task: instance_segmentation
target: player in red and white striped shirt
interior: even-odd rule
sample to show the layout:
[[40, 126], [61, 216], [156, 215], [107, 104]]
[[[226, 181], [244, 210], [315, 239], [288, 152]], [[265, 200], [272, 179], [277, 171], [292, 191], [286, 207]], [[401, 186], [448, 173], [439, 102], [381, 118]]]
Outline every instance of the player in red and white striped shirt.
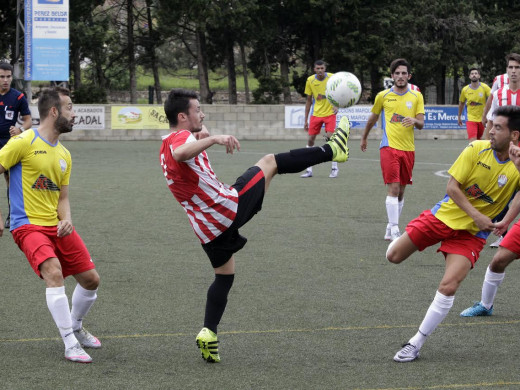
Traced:
[[[520, 54], [512, 53], [506, 57], [507, 65], [507, 77], [498, 76], [495, 80], [501, 83], [508, 82], [491, 95], [491, 99], [492, 99], [489, 111], [487, 114], [487, 122], [485, 134], [487, 140], [489, 137], [489, 131], [492, 127], [495, 116], [495, 112], [498, 107], [509, 105], [515, 105], [520, 106], [519, 90], [520, 84]], [[499, 247], [500, 244], [507, 233], [507, 231], [497, 238], [497, 240], [490, 244], [490, 247], [495, 248]], [[503, 218], [509, 209], [507, 208], [495, 218], [494, 222], [500, 222]]]
[[[512, 53], [506, 57], [507, 65], [507, 77], [508, 83], [491, 94], [491, 103], [489, 111], [487, 113], [486, 118], [488, 122], [486, 128], [486, 136], [494, 118], [494, 112], [498, 107], [506, 105], [520, 105], [520, 99], [517, 100], [518, 90], [520, 86], [520, 54]], [[494, 88], [496, 80], [501, 80], [502, 84], [506, 78], [502, 77], [503, 75], [495, 79], [493, 86]]]
[[204, 117], [196, 92], [180, 89], [173, 89], [169, 94], [164, 106], [172, 133], [164, 138], [160, 150], [160, 163], [170, 191], [185, 210], [193, 228], [211, 262], [215, 272], [215, 279], [208, 289], [204, 325], [196, 339], [204, 359], [209, 362], [219, 362], [217, 328], [226, 306], [228, 294], [233, 284], [235, 269], [234, 254], [245, 246], [247, 239], [239, 234], [239, 229], [261, 210], [264, 195], [274, 175], [286, 173], [297, 173], [311, 166], [328, 161], [345, 162], [348, 158], [347, 142], [350, 128], [349, 120], [344, 116], [328, 142], [324, 146], [298, 149], [285, 153], [265, 155], [255, 166], [250, 168], [231, 186], [219, 181], [211, 166], [206, 150], [216, 144], [225, 146], [227, 153], [233, 153], [235, 149], [240, 150], [239, 141], [232, 135], [218, 135], [210, 136], [202, 124]]
[[[490, 130], [487, 126], [487, 115], [491, 107], [492, 95], [501, 88], [509, 84], [509, 78], [507, 73], [503, 74], [495, 77], [491, 89], [491, 93], [489, 97], [486, 102], [486, 105], [484, 109], [482, 120], [483, 123], [486, 128], [485, 135]], [[506, 64], [508, 61], [506, 56], [506, 58]]]

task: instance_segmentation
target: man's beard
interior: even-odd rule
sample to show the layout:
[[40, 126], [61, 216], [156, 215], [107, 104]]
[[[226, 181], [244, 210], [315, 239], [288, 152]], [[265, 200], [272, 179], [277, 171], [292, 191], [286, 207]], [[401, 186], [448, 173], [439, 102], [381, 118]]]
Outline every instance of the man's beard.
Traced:
[[60, 114], [56, 121], [55, 126], [57, 131], [61, 134], [71, 132], [73, 128], [73, 122], [70, 121], [63, 117]]

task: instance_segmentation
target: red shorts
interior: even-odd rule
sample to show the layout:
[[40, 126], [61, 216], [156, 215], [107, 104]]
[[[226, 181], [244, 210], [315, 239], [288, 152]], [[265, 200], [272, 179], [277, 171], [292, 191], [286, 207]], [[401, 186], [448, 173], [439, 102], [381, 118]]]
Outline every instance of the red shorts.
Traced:
[[336, 125], [336, 115], [335, 114], [325, 117], [321, 117], [311, 116], [309, 124], [308, 131], [309, 135], [316, 135], [320, 134], [321, 130], [323, 124], [325, 124], [325, 131], [331, 133], [335, 131]]
[[482, 138], [484, 130], [484, 126], [482, 122], [478, 122], [466, 121], [466, 125], [467, 129], [468, 139], [475, 138], [479, 140]]
[[57, 226], [37, 226], [28, 224], [11, 231], [15, 242], [24, 253], [35, 273], [41, 277], [39, 267], [42, 263], [50, 258], [58, 258], [62, 268], [62, 273], [64, 278], [70, 275], [74, 275], [96, 268], [83, 241], [79, 235], [75, 230], [68, 236], [57, 238]]
[[443, 253], [446, 258], [446, 254], [456, 254], [464, 256], [468, 258], [473, 266], [478, 259], [479, 255], [487, 240], [475, 236], [464, 230], [455, 230], [450, 228], [432, 214], [430, 210], [425, 210], [415, 219], [411, 221], [406, 227], [406, 231], [413, 243], [417, 246], [420, 251], [441, 241], [441, 245], [437, 251]]
[[520, 256], [520, 221], [517, 221], [507, 233], [503, 240], [501, 241], [500, 246], [503, 247], [516, 254], [518, 259]]
[[412, 173], [414, 165], [415, 155], [415, 151], [403, 151], [388, 147], [384, 147], [380, 149], [380, 162], [383, 178], [385, 184], [394, 183], [398, 182], [401, 185], [412, 185]]

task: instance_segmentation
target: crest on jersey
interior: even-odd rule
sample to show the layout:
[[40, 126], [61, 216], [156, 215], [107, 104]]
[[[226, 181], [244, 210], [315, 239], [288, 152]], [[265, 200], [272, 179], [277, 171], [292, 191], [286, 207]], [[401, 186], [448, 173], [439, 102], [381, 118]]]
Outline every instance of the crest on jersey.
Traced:
[[406, 103], [406, 107], [411, 110], [413, 105], [414, 104], [410, 101], [407, 101]]
[[506, 176], [504, 175], [500, 175], [498, 178], [498, 184], [499, 188], [503, 187], [507, 182], [508, 180]]
[[479, 92], [479, 97], [483, 97], [483, 93], [481, 92]]
[[65, 172], [67, 167], [67, 162], [66, 164], [65, 160], [61, 159], [59, 161], [60, 167], [62, 172]]

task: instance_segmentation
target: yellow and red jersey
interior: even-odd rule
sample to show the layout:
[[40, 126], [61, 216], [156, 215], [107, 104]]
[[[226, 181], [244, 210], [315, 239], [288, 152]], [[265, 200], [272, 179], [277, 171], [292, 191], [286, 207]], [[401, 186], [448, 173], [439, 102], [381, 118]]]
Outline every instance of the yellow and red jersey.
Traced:
[[398, 150], [407, 151], [415, 151], [414, 138], [414, 126], [407, 127], [403, 126], [401, 122], [406, 117], [415, 117], [419, 114], [425, 114], [423, 95], [420, 92], [409, 89], [403, 94], [396, 93], [392, 87], [377, 94], [374, 105], [371, 112], [379, 116], [382, 114], [381, 119], [383, 133], [380, 148], [388, 146]]
[[45, 226], [55, 226], [59, 222], [57, 210], [61, 187], [69, 184], [71, 169], [71, 157], [69, 151], [58, 141], [53, 145], [42, 138], [36, 130], [30, 129], [15, 137], [11, 138], [7, 144], [0, 150], [0, 165], [9, 170], [10, 176], [9, 192], [11, 216], [11, 230], [26, 224]]
[[[461, 184], [461, 188], [470, 203], [481, 213], [492, 219], [502, 212], [513, 196], [520, 188], [520, 174], [511, 160], [499, 161], [488, 140], [473, 142], [466, 147], [451, 167], [448, 172], [455, 180]], [[472, 234], [482, 238], [487, 238], [489, 232], [480, 231], [471, 217], [456, 204], [447, 194], [443, 199], [434, 206], [431, 210], [436, 217], [454, 230], [466, 230]]]
[[324, 80], [319, 80], [314, 74], [307, 79], [304, 93], [308, 95], [313, 97], [313, 106], [312, 115], [318, 117], [326, 117], [334, 114], [333, 107], [326, 98], [326, 86], [327, 82], [333, 74], [326, 72]]
[[459, 101], [466, 103], [467, 109], [467, 120], [473, 122], [481, 122], [485, 105], [487, 100], [491, 93], [491, 88], [487, 84], [483, 83], [479, 83], [478, 87], [474, 89], [470, 84], [466, 86], [462, 89]]

